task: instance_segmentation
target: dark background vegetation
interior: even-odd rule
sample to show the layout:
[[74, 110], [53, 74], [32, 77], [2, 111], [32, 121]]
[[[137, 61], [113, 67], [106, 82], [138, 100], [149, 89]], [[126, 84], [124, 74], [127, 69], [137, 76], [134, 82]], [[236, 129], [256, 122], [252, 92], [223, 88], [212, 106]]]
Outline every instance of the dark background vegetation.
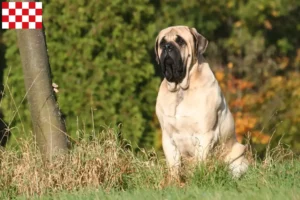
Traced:
[[[130, 141], [133, 147], [161, 148], [159, 125], [155, 115], [155, 102], [161, 77], [160, 70], [154, 59], [154, 47], [155, 37], [161, 29], [173, 25], [186, 25], [195, 28], [210, 41], [207, 52], [205, 54], [221, 86], [236, 121], [236, 129], [239, 141], [251, 135], [251, 144], [261, 155], [272, 137], [271, 145], [275, 145], [280, 141], [293, 149], [295, 153], [300, 153], [300, 0], [229, 0], [225, 1], [213, 0], [201, 0], [179, 1], [164, 0], [158, 1], [132, 0], [44, 0], [43, 5], [43, 18], [53, 79], [59, 86], [58, 101], [65, 118], [68, 132], [75, 140], [95, 134], [99, 134], [107, 127], [119, 127], [122, 137]], [[14, 30], [1, 31], [0, 36], [0, 73], [1, 89], [4, 94], [0, 103], [1, 119], [9, 128], [12, 134], [9, 146], [18, 145], [18, 138], [31, 136], [31, 125], [20, 59]]]

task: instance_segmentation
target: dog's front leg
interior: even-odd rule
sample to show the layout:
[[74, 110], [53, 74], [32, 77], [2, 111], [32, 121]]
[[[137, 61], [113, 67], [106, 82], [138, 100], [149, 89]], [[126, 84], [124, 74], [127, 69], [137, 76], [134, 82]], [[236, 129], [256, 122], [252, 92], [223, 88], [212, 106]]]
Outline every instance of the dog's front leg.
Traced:
[[164, 132], [163, 131], [162, 140], [163, 148], [166, 159], [170, 172], [170, 174], [172, 179], [179, 180], [179, 169], [181, 164], [180, 161], [180, 153], [173, 140], [168, 133]]
[[195, 150], [195, 157], [197, 161], [197, 162], [201, 162], [206, 160], [208, 156], [208, 155], [211, 150], [213, 146], [214, 131], [209, 131], [209, 132], [202, 134], [196, 135], [194, 140]]

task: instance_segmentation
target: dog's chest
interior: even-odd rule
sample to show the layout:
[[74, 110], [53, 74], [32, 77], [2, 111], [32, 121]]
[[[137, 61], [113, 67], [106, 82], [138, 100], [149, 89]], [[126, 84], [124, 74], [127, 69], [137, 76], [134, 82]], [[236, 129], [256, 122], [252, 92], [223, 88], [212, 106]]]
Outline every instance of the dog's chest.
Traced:
[[172, 133], [186, 133], [191, 134], [204, 132], [203, 127], [205, 127], [205, 114], [208, 112], [205, 106], [206, 104], [207, 95], [204, 90], [203, 93], [199, 95], [191, 95], [191, 93], [196, 91], [180, 91], [177, 93], [169, 96], [169, 101], [163, 107], [162, 118], [163, 116], [163, 125], [167, 132]]

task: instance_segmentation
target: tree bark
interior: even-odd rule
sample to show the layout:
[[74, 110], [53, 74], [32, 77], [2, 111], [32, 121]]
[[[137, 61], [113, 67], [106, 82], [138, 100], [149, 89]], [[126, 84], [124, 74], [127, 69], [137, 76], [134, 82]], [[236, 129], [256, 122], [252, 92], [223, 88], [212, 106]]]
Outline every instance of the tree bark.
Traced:
[[17, 35], [22, 64], [25, 83], [27, 98], [29, 105], [33, 127], [33, 131], [36, 141], [44, 159], [50, 159], [59, 152], [65, 152], [67, 149], [67, 138], [65, 125], [62, 119], [52, 86], [51, 74], [50, 69], [46, 46], [45, 37], [44, 33], [42, 29], [31, 30], [17, 30]]

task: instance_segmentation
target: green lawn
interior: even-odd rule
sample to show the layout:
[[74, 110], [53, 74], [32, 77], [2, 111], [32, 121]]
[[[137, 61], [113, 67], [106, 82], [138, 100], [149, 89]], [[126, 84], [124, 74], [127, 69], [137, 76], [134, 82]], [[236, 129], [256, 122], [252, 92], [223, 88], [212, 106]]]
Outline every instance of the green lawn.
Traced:
[[63, 200], [80, 199], [109, 199], [113, 200], [118, 199], [123, 200], [128, 199], [140, 199], [144, 200], [151, 199], [162, 199], [166, 200], [181, 199], [233, 199], [260, 199], [264, 200], [269, 199], [276, 199], [280, 200], [291, 199], [300, 199], [300, 161], [285, 160], [287, 161], [279, 163], [274, 163], [265, 167], [261, 165], [257, 166], [252, 166], [247, 174], [239, 180], [233, 180], [228, 172], [223, 167], [218, 167], [211, 172], [209, 172], [203, 167], [199, 167], [193, 176], [189, 177], [186, 183], [183, 187], [170, 186], [162, 189], [145, 189], [150, 186], [144, 185], [137, 186], [133, 189], [128, 188], [128, 189], [121, 191], [115, 191], [105, 192], [100, 189], [89, 189], [72, 192], [61, 192], [47, 196], [43, 196], [37, 199], [59, 199]]
[[292, 187], [292, 188], [283, 186], [275, 187], [261, 187], [261, 188], [250, 185], [247, 189], [241, 189], [237, 187], [230, 189], [226, 189], [226, 187], [206, 188], [201, 188], [194, 185], [183, 188], [169, 188], [162, 190], [150, 190], [142, 189], [130, 191], [116, 192], [106, 193], [102, 191], [97, 190], [91, 191], [84, 191], [73, 193], [63, 193], [56, 195], [53, 197], [44, 197], [40, 199], [55, 199], [68, 200], [75, 199], [73, 200], [86, 199], [101, 199], [118, 200], [116, 199], [125, 200], [140, 199], [144, 200], [161, 199], [167, 200], [180, 199], [212, 199], [216, 200], [220, 199], [231, 199], [229, 200], [236, 199], [263, 200], [270, 199], [274, 200], [276, 199], [280, 200], [291, 199], [300, 199], [300, 192], [299, 187]]

